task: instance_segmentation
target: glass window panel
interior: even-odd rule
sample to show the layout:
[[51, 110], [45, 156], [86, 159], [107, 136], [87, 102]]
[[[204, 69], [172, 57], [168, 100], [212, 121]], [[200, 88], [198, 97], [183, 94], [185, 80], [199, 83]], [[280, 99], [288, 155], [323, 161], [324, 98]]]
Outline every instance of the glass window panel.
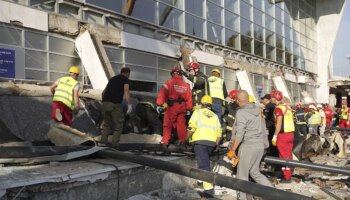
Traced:
[[292, 54], [287, 52], [285, 52], [285, 64], [289, 65], [293, 64], [291, 63], [292, 59]]
[[290, 18], [290, 14], [289, 16], [288, 12], [284, 12], [284, 24], [290, 27], [292, 27], [291, 21]]
[[28, 48], [38, 49], [42, 50], [46, 50], [47, 48], [46, 35], [44, 35], [32, 32], [26, 31], [25, 34], [25, 47]]
[[185, 0], [185, 9], [186, 11], [201, 17], [203, 17], [203, 1], [205, 0]]
[[265, 15], [265, 27], [269, 30], [274, 31], [274, 21], [273, 17], [271, 17], [267, 15]]
[[50, 76], [49, 80], [51, 81], [55, 81], [62, 77], [63, 76], [65, 76], [69, 73], [62, 73], [50, 72]]
[[225, 81], [226, 88], [228, 92], [234, 89], [235, 89], [235, 82], [237, 82], [233, 80], [229, 80], [225, 79], [224, 81]]
[[185, 21], [186, 25], [186, 33], [188, 34], [202, 38], [203, 38], [203, 28], [204, 20], [200, 18], [192, 16], [192, 15], [186, 13]]
[[152, 81], [156, 82], [157, 78], [157, 70], [152, 68], [143, 67], [130, 65], [126, 65], [126, 67], [129, 67], [131, 71], [130, 75], [130, 79], [132, 80], [147, 81]]
[[281, 48], [281, 49], [284, 48], [283, 41], [283, 37], [281, 36], [276, 35], [276, 47]]
[[183, 6], [183, 1], [181, 0], [160, 0], [160, 1], [171, 5], [181, 9]]
[[166, 58], [160, 57], [158, 57], [158, 68], [161, 69], [165, 69], [170, 71], [175, 65], [178, 65], [178, 61]]
[[266, 30], [265, 29], [266, 37], [266, 43], [267, 43], [274, 46], [275, 44], [275, 37], [273, 32]]
[[120, 20], [114, 19], [110, 17], [109, 17], [107, 18], [106, 19], [106, 24], [108, 27], [112, 27], [120, 29], [122, 29], [122, 22]]
[[295, 31], [292, 31], [293, 35], [293, 40], [294, 42], [299, 43], [300, 39], [299, 41], [299, 33]]
[[292, 42], [291, 41], [286, 39], [285, 42], [285, 51], [290, 52], [292, 52]]
[[140, 65], [144, 65], [149, 66], [156, 67], [156, 57], [152, 55], [146, 54], [141, 53], [133, 51], [125, 50], [125, 63]]
[[226, 28], [229, 28], [230, 29], [238, 32], [239, 30], [239, 19], [238, 15], [236, 15], [230, 12], [225, 10], [225, 24]]
[[0, 32], [1, 34], [0, 39], [0, 43], [5, 44], [20, 46], [22, 46], [22, 41], [21, 32], [22, 32], [21, 30], [5, 27], [0, 26]]
[[259, 0], [254, 0], [253, 3], [253, 5], [254, 7], [259, 9], [260, 10], [264, 9], [263, 8], [263, 4], [262, 6], [263, 1]]
[[263, 41], [264, 38], [263, 31], [264, 30], [263, 27], [259, 26], [255, 24], [254, 25], [254, 38], [258, 40]]
[[240, 11], [241, 15], [240, 16], [245, 18], [246, 19], [250, 20], [251, 18], [251, 5], [248, 4], [242, 1], [240, 3]]
[[159, 7], [159, 25], [162, 26], [179, 31], [180, 31], [180, 25], [181, 17], [180, 19], [181, 14], [180, 10], [174, 8], [170, 6], [168, 6], [164, 4], [160, 4]]
[[225, 9], [226, 9], [233, 12], [237, 14], [239, 13], [239, 9], [238, 2], [240, 0], [225, 0]]
[[30, 0], [32, 1], [28, 1], [30, 2], [30, 6], [41, 10], [51, 11], [53, 12], [55, 8], [54, 5], [55, 7], [55, 1], [41, 0]]
[[123, 62], [123, 51], [120, 49], [109, 48], [105, 48], [106, 53], [108, 57], [111, 62]]
[[264, 80], [263, 76], [262, 76], [255, 74], [254, 75], [254, 83], [255, 85], [259, 85], [263, 86], [264, 84]]
[[246, 35], [251, 36], [251, 24], [253, 24], [249, 21], [242, 18], [241, 19], [241, 28], [240, 26], [241, 30], [241, 34], [242, 34]]
[[105, 9], [107, 9], [116, 12], [121, 13], [122, 11], [122, 5], [123, 1], [107, 0], [102, 0], [104, 1], [98, 0], [86, 0], [86, 3], [89, 3]]
[[251, 53], [251, 45], [252, 39], [249, 37], [242, 35], [241, 36], [241, 50], [246, 52]]
[[85, 11], [84, 14], [84, 19], [89, 22], [93, 23], [102, 24], [102, 15], [98, 13], [96, 13], [89, 11]]
[[221, 14], [222, 8], [218, 6], [215, 4], [208, 2], [207, 3], [207, 19], [212, 22], [219, 24], [221, 24]]
[[222, 40], [221, 35], [222, 27], [215, 24], [209, 23], [209, 21], [207, 25], [208, 27], [207, 34], [208, 40], [218, 43], [221, 43]]
[[259, 41], [254, 40], [254, 54], [259, 56], [262, 57], [263, 57], [263, 55], [264, 43]]
[[156, 9], [155, 11], [156, 2], [153, 0], [136, 0], [138, 1], [134, 1], [134, 5], [127, 15], [140, 19], [146, 21], [153, 23], [155, 23], [155, 17]]
[[43, 52], [41, 52], [30, 50], [26, 50], [25, 53], [25, 62], [26, 68], [30, 68], [43, 69], [47, 70], [48, 66], [47, 65], [47, 53]]
[[286, 26], [284, 26], [285, 30], [284, 32], [285, 38], [288, 38], [286, 39], [291, 40], [291, 33], [292, 29], [290, 27]]
[[79, 19], [80, 18], [79, 13], [79, 7], [74, 6], [66, 4], [60, 4], [59, 9], [59, 14], [73, 18]]
[[281, 22], [277, 21], [275, 21], [276, 23], [276, 34], [282, 36], [283, 36], [283, 26]]
[[68, 55], [76, 55], [75, 49], [74, 42], [59, 38], [50, 36], [49, 39], [49, 50], [53, 52], [62, 53]]
[[236, 32], [230, 31], [232, 30], [224, 29], [226, 30], [225, 35], [226, 39], [225, 42], [226, 46], [233, 47], [231, 48], [239, 49], [239, 34]]
[[271, 16], [274, 16], [274, 8], [273, 4], [274, 5], [271, 1], [272, 0], [266, 0], [264, 1], [265, 7], [265, 13]]
[[263, 24], [263, 18], [264, 20], [263, 16], [263, 12], [259, 11], [261, 10], [254, 9], [254, 23], [259, 24], [257, 25], [263, 26], [264, 22]]
[[171, 75], [170, 74], [171, 71], [169, 71], [158, 69], [158, 82], [164, 83], [165, 82], [169, 79], [170, 79]]
[[227, 80], [235, 80], [235, 72], [233, 70], [225, 69], [224, 70], [224, 79]]
[[282, 63], [283, 63], [284, 58], [283, 57], [283, 52], [284, 54], [283, 50], [279, 49], [276, 49], [276, 61]]
[[299, 57], [297, 56], [293, 56], [293, 66], [295, 67], [299, 67]]
[[25, 71], [25, 79], [36, 80], [41, 80], [48, 81], [48, 72], [46, 71], [39, 71], [27, 69]]
[[121, 64], [115, 63], [111, 63], [113, 71], [116, 73], [114, 74], [119, 74], [121, 70], [121, 68], [124, 66]]
[[266, 46], [266, 58], [271, 60], [275, 60], [275, 55], [274, 51], [275, 53], [275, 48], [273, 46], [267, 45]]
[[81, 64], [81, 63], [80, 59], [66, 56], [58, 55], [54, 54], [50, 54], [49, 57], [49, 64], [50, 70], [61, 72], [67, 72], [70, 66], [80, 66]]
[[277, 7], [275, 7], [275, 17], [278, 21], [282, 22], [283, 20], [283, 14], [284, 14], [281, 8]]

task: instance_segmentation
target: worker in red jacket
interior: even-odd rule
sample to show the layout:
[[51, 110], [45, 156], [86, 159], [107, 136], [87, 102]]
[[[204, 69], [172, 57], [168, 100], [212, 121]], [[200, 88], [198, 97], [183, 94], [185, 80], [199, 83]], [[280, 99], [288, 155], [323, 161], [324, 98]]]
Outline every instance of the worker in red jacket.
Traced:
[[166, 109], [164, 116], [163, 127], [163, 137], [161, 143], [167, 145], [168, 145], [171, 138], [172, 128], [176, 129], [178, 138], [183, 145], [186, 139], [187, 131], [186, 121], [185, 117], [186, 113], [189, 113], [192, 108], [192, 95], [189, 84], [184, 81], [182, 75], [180, 68], [177, 66], [172, 69], [171, 74], [172, 78], [166, 81], [163, 85], [159, 92], [157, 99], [157, 112], [161, 112], [162, 110]]
[[324, 108], [323, 110], [325, 114], [326, 118], [326, 126], [329, 127], [332, 125], [333, 112], [331, 108], [330, 108], [328, 103], [326, 103], [325, 105], [324, 103]]

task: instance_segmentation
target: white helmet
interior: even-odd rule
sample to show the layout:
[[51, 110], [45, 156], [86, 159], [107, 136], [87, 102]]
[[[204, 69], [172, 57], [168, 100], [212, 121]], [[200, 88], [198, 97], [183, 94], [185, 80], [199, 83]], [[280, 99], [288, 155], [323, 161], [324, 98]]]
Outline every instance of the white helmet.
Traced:
[[317, 108], [322, 108], [324, 107], [320, 104], [317, 104]]
[[313, 105], [309, 105], [310, 110], [311, 109], [315, 109], [316, 111], [316, 107]]

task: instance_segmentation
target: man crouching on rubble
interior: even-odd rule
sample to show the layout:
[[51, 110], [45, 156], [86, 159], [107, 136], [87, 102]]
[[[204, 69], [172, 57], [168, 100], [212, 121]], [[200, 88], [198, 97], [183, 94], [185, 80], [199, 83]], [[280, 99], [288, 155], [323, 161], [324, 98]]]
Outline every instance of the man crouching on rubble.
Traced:
[[[249, 94], [244, 90], [242, 90], [237, 93], [236, 101], [240, 108], [238, 110], [236, 116], [235, 126], [234, 130], [235, 130], [234, 138], [232, 146], [227, 156], [230, 160], [231, 158], [236, 157], [235, 153], [239, 145], [240, 145], [238, 156], [240, 159], [237, 168], [237, 179], [245, 180], [248, 181], [249, 175], [258, 183], [267, 186], [273, 187], [272, 185], [264, 175], [260, 173], [259, 167], [264, 151], [264, 139], [265, 135], [262, 133], [263, 129], [262, 118], [259, 109], [255, 104], [249, 103]], [[237, 192], [237, 200], [246, 199], [246, 194], [241, 192]]]
[[[206, 95], [201, 98], [201, 108], [195, 109], [189, 121], [189, 122], [186, 140], [188, 138], [190, 143], [194, 143], [194, 150], [197, 162], [199, 169], [211, 171], [210, 167], [210, 163], [209, 156], [216, 146], [218, 146], [222, 135], [222, 130], [221, 125], [219, 119], [215, 113], [210, 110], [213, 103], [212, 97]], [[214, 195], [214, 188], [212, 183], [203, 182], [204, 193], [210, 196]]]

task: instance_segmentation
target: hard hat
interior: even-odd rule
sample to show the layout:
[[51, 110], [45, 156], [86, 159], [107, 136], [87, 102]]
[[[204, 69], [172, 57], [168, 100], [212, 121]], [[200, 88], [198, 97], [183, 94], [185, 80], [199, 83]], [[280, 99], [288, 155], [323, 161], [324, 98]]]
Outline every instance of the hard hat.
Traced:
[[221, 74], [220, 70], [216, 68], [215, 68], [211, 70], [211, 72], [215, 72], [219, 74]]
[[203, 104], [207, 104], [212, 105], [213, 103], [212, 97], [208, 95], [206, 95], [202, 97], [201, 102]]
[[235, 90], [231, 90], [229, 94], [229, 97], [232, 99], [236, 99], [237, 92], [239, 91]]
[[251, 103], [255, 103], [255, 100], [254, 96], [250, 95], [249, 96], [248, 100], [250, 104]]
[[171, 74], [176, 73], [180, 75], [181, 69], [177, 66], [176, 66], [171, 70]]
[[312, 109], [316, 110], [316, 107], [315, 106], [311, 104], [310, 106], [309, 104], [309, 108]]
[[69, 69], [69, 73], [81, 74], [80, 73], [80, 71], [78, 67], [76, 66], [71, 66]]
[[189, 65], [191, 68], [195, 69], [199, 68], [199, 64], [195, 62], [190, 62]]
[[281, 101], [283, 99], [283, 95], [281, 91], [277, 90], [272, 90], [270, 93], [271, 98], [275, 98], [277, 101]]
[[317, 108], [322, 108], [324, 107], [320, 104], [317, 104]]

